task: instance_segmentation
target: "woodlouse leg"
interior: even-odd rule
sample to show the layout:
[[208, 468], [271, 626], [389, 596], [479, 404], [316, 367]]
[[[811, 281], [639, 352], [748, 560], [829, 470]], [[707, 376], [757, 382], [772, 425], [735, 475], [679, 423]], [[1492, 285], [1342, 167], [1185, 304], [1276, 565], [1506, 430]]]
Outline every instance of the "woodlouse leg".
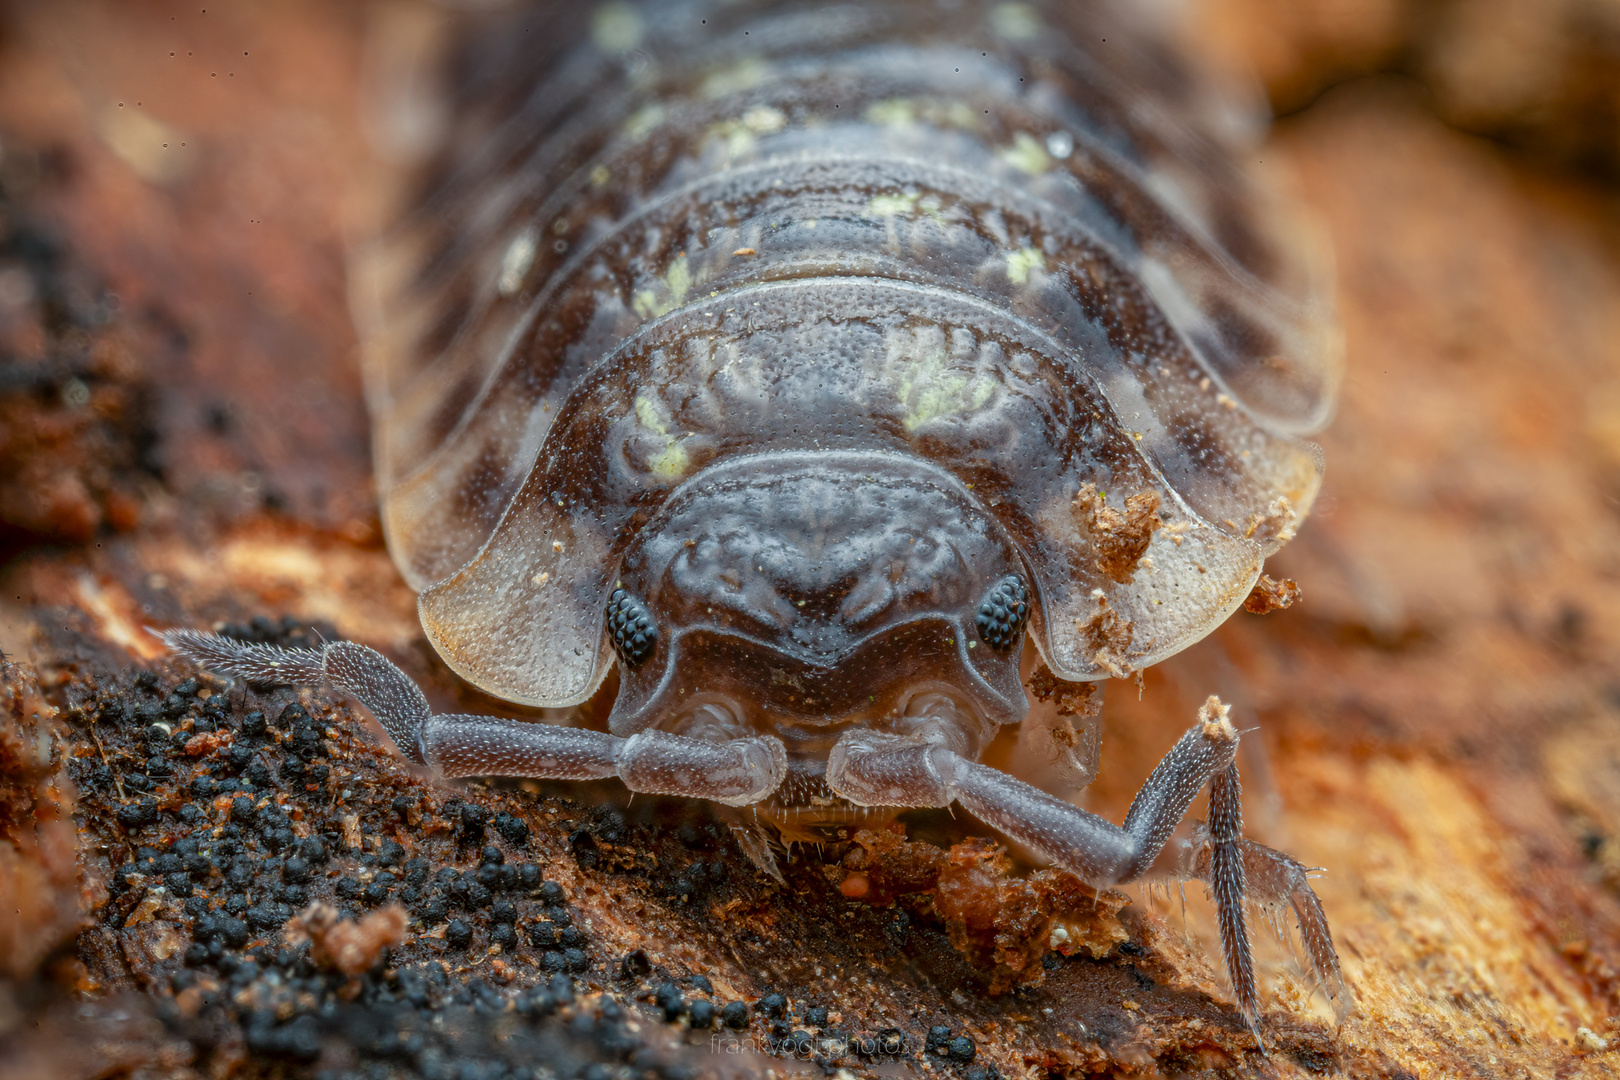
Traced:
[[[1215, 839], [1217, 788], [1228, 788], [1234, 801], [1240, 792], [1234, 770], [1229, 780], [1225, 772], [1211, 784], [1211, 822], [1196, 829], [1192, 838], [1183, 842], [1178, 871], [1183, 878], [1208, 882], [1222, 916], [1223, 948], [1227, 948], [1228, 922], [1221, 899], [1222, 893], [1233, 894], [1229, 870], [1223, 870], [1221, 862], [1232, 862], [1233, 853], [1242, 857], [1236, 861], [1242, 876], [1235, 894], [1274, 914], [1286, 904], [1295, 914], [1302, 950], [1314, 978], [1333, 1005], [1338, 1018], [1342, 1021], [1352, 1012], [1353, 1000], [1343, 978], [1330, 929], [1318, 898], [1309, 885], [1310, 869], [1282, 852], [1239, 836], [1241, 818], [1236, 819], [1239, 828], [1222, 831], [1236, 841]], [[1282, 924], [1274, 922], [1280, 933]]]
[[1243, 905], [1247, 889], [1244, 861], [1239, 846], [1242, 830], [1241, 786], [1235, 761], [1209, 780], [1209, 818], [1206, 824], [1210, 851], [1210, 875], [1208, 880], [1216, 905], [1220, 944], [1239, 1009], [1254, 1028], [1260, 1007], [1252, 955], [1252, 944]]
[[159, 635], [171, 649], [208, 668], [254, 681], [281, 683], [327, 683], [364, 704], [408, 758], [429, 765], [448, 778], [489, 775], [578, 780], [618, 776], [631, 791], [705, 798], [731, 805], [753, 804], [774, 791], [786, 774], [786, 752], [780, 740], [770, 736], [713, 742], [648, 730], [623, 739], [604, 732], [505, 718], [456, 714], [433, 714], [423, 693], [405, 673], [375, 650], [350, 642], [334, 642], [321, 649], [289, 649], [243, 642], [182, 628]]
[[[1239, 737], [1218, 699], [1212, 698], [1201, 709], [1197, 721], [1162, 760], [1137, 794], [1123, 825], [1117, 825], [992, 768], [960, 756], [941, 741], [860, 730], [848, 732], [829, 755], [827, 785], [857, 805], [942, 806], [956, 800], [983, 821], [1099, 888], [1137, 880], [1150, 870], [1201, 788], [1212, 785], [1212, 820], [1184, 857], [1185, 873], [1210, 881], [1217, 900], [1228, 969], [1238, 1006], [1258, 1039], [1258, 996], [1243, 906], [1247, 877], [1267, 877], [1265, 897], [1282, 888], [1279, 900], [1310, 893], [1308, 886], [1287, 877], [1284, 864], [1262, 858], [1261, 852], [1287, 860], [1268, 848], [1242, 841], [1235, 758]], [[1295, 904], [1315, 913], [1314, 920], [1301, 916], [1312, 964], [1337, 976], [1337, 962], [1313, 893]]]
[[557, 779], [590, 779], [618, 776], [632, 792], [710, 799], [728, 805], [745, 805], [760, 801], [779, 786], [786, 774], [786, 751], [775, 737], [758, 737], [717, 742], [682, 737], [659, 731], [644, 731], [623, 739], [608, 733], [512, 719], [466, 715], [443, 714], [429, 716], [421, 741], [427, 762], [448, 778], [497, 775]]
[[169, 648], [204, 667], [254, 682], [289, 684], [328, 684], [359, 701], [369, 710], [405, 755], [420, 764], [425, 762], [421, 745], [422, 730], [432, 710], [418, 686], [401, 670], [374, 649], [351, 642], [331, 642], [321, 649], [292, 649], [240, 641], [205, 632], [184, 628], [165, 631], [158, 635]]

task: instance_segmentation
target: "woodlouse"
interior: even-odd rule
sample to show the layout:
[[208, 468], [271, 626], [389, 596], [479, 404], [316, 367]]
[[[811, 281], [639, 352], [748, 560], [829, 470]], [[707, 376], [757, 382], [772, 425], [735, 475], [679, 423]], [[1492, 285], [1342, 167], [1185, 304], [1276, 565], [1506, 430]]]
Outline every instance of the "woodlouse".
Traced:
[[351, 644], [287, 651], [175, 630], [170, 644], [211, 666], [251, 677], [330, 682], [366, 703], [405, 752], [450, 776], [620, 777], [631, 790], [695, 796], [746, 807], [791, 835], [904, 807], [963, 804], [984, 821], [1099, 887], [1149, 872], [1200, 788], [1210, 786], [1210, 821], [1179, 846], [1176, 872], [1211, 882], [1237, 1002], [1252, 1025], [1259, 1013], [1242, 902], [1293, 905], [1308, 961], [1341, 1008], [1348, 1004], [1325, 920], [1299, 863], [1241, 837], [1235, 730], [1212, 698], [1116, 826], [978, 761], [1001, 727], [1023, 722], [1019, 753], [1071, 788], [1095, 772], [1096, 711], [1078, 683], [1136, 671], [1198, 640], [1240, 605], [1316, 494], [1321, 453], [1298, 437], [1325, 422], [1334, 390], [1333, 330], [1308, 259], [1298, 259], [1237, 161], [1236, 138], [1187, 66], [1108, 4], [695, 4], [520, 12], [475, 35], [460, 57], [455, 127], [416, 211], [366, 259], [356, 290], [369, 330], [366, 365], [388, 542], [439, 654], [469, 682], [511, 701], [561, 710], [585, 703], [619, 670], [606, 730], [432, 713], [417, 687], [376, 652]]

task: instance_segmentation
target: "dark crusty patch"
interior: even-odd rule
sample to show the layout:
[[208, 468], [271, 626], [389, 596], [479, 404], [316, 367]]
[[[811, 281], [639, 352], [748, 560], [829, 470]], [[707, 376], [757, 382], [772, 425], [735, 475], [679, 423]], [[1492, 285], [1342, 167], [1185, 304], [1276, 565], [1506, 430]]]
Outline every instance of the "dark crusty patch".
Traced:
[[1302, 591], [1297, 583], [1291, 579], [1285, 578], [1278, 580], [1262, 574], [1243, 604], [1244, 610], [1256, 614], [1266, 614], [1293, 606], [1302, 599]]
[[1045, 664], [1040, 664], [1034, 671], [1026, 683], [1027, 688], [1036, 699], [1043, 702], [1052, 701], [1059, 716], [1095, 716], [1100, 714], [1102, 705], [1097, 682], [1071, 682], [1057, 678]]
[[311, 904], [284, 927], [284, 938], [294, 946], [307, 942], [310, 946], [310, 959], [316, 967], [354, 977], [368, 971], [384, 958], [387, 949], [397, 946], [405, 939], [409, 921], [407, 910], [398, 904], [391, 904], [357, 918], [343, 918], [335, 907], [318, 901]]
[[1126, 497], [1123, 510], [1107, 507], [1105, 493], [1099, 492], [1094, 484], [1086, 483], [1074, 497], [1073, 510], [1076, 521], [1091, 539], [1094, 551], [1093, 559], [1097, 570], [1119, 584], [1129, 584], [1142, 558], [1150, 545], [1153, 532], [1163, 525], [1157, 514], [1160, 503], [1159, 494], [1149, 491]]
[[1004, 847], [982, 838], [970, 838], [946, 850], [909, 840], [894, 827], [885, 830], [858, 830], [838, 870], [844, 875], [839, 888], [844, 895], [880, 905], [898, 901], [942, 923], [952, 945], [976, 971], [985, 973], [987, 991], [993, 996], [1045, 980], [1044, 956], [1055, 949], [1066, 956], [1079, 951], [1095, 958], [1106, 957], [1131, 937], [1119, 921], [1118, 911], [1128, 902], [1123, 894], [1110, 892], [1100, 896], [1069, 872], [1049, 868], [1018, 875]]
[[1076, 620], [1077, 631], [1091, 650], [1094, 664], [1116, 678], [1126, 678], [1131, 672], [1128, 655], [1134, 636], [1134, 625], [1118, 613], [1099, 591], [1096, 597], [1098, 610], [1090, 620]]

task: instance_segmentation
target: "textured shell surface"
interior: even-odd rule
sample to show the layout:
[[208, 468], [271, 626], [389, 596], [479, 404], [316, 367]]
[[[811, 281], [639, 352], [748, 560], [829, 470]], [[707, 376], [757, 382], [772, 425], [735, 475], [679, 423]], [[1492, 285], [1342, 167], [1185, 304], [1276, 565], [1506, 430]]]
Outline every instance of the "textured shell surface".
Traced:
[[1323, 469], [1319, 448], [1302, 438], [1327, 420], [1337, 379], [1336, 337], [1320, 273], [1239, 161], [1251, 149], [1225, 102], [1123, 4], [950, 3], [558, 5], [484, 17], [455, 54], [452, 130], [409, 216], [367, 254], [358, 286], [385, 532], [436, 649], [468, 681], [507, 700], [560, 709], [587, 700], [615, 662], [632, 665], [609, 724], [616, 734], [687, 721], [716, 693], [812, 729], [936, 684], [956, 687], [997, 723], [1021, 717], [1026, 699], [1003, 646], [1020, 627], [1058, 678], [1088, 681], [1140, 669], [1197, 641], [1237, 608], [1312, 501]]

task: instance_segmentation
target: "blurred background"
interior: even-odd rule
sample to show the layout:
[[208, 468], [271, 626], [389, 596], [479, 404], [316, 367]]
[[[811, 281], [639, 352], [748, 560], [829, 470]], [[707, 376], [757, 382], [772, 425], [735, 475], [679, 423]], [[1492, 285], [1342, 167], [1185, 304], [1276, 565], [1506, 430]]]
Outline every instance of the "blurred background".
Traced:
[[[1348, 364], [1338, 417], [1323, 435], [1328, 477], [1313, 517], [1268, 569], [1299, 581], [1305, 603], [1272, 616], [1237, 615], [1206, 647], [1148, 673], [1143, 695], [1120, 683], [1109, 692], [1103, 774], [1088, 804], [1115, 818], [1214, 683], [1266, 746], [1249, 789], [1253, 831], [1331, 874], [1317, 882], [1362, 1008], [1340, 1032], [1339, 1067], [1369, 1075], [1613, 1075], [1620, 1024], [1620, 3], [1615, 0], [1184, 0], [1169, 10], [1190, 51], [1268, 101], [1276, 120], [1259, 155], [1327, 227], [1335, 252]], [[0, 5], [0, 649], [39, 673], [9, 676], [0, 810], [0, 974], [103, 990], [72, 950], [96, 895], [77, 867], [70, 784], [27, 758], [30, 717], [50, 711], [52, 681], [80, 671], [70, 640], [93, 637], [135, 666], [157, 656], [141, 625], [290, 613], [392, 651], [439, 696], [457, 693], [421, 638], [412, 601], [382, 549], [344, 276], [347, 247], [388, 218], [411, 145], [434, 122], [431, 93], [390, 66], [429, 47], [445, 16], [426, 5], [361, 0], [15, 0]], [[27, 1009], [0, 1007], [0, 1038], [19, 1039]], [[1267, 993], [1288, 999], [1290, 977], [1276, 958]], [[415, 86], [408, 110], [375, 90]], [[378, 153], [375, 132], [390, 131], [393, 158]]]

